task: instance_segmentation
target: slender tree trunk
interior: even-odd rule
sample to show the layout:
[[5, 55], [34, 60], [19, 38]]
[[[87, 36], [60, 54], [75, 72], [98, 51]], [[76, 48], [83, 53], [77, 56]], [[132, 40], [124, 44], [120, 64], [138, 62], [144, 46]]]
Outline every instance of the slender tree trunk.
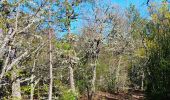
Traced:
[[92, 85], [91, 94], [89, 99], [92, 100], [93, 99], [93, 95], [95, 92], [95, 88], [96, 76], [96, 67], [97, 59], [96, 59], [94, 64], [93, 67], [93, 73], [92, 84], [91, 82]]
[[[69, 76], [71, 89], [74, 94], [75, 94], [75, 89], [74, 76], [74, 71], [72, 66], [71, 63], [70, 57], [69, 58], [69, 63], [70, 61], [69, 65], [68, 69], [69, 67]], [[69, 55], [70, 56], [70, 53]]]
[[120, 67], [122, 56], [119, 57], [118, 66], [116, 70], [116, 80], [115, 78], [116, 85], [116, 89], [118, 93], [119, 88], [118, 84], [119, 86], [119, 80], [120, 74], [119, 76], [120, 68]]
[[[34, 100], [33, 96], [34, 97], [34, 90], [35, 90], [36, 85], [38, 84], [39, 81], [39, 79], [34, 82], [34, 84], [33, 83], [31, 83], [31, 93], [30, 93], [30, 100]], [[32, 80], [32, 79], [31, 79]], [[33, 81], [32, 82], [33, 82]]]
[[34, 73], [33, 75], [36, 63], [36, 59], [34, 59], [33, 68], [32, 68], [31, 81], [31, 85], [30, 96], [30, 100], [33, 100], [34, 92], [34, 82], [33, 84], [34, 78]]
[[52, 93], [53, 79], [53, 73], [52, 60], [52, 50], [51, 37], [51, 32], [49, 32], [49, 47], [50, 55], [49, 53], [50, 66], [50, 78], [49, 91], [49, 100], [52, 100]]
[[[53, 80], [53, 72], [52, 59], [52, 45], [51, 41], [52, 37], [52, 31], [54, 30], [50, 29], [49, 30], [49, 58], [50, 72], [50, 78], [49, 91], [49, 95], [48, 100], [52, 100], [52, 94]], [[51, 21], [50, 23], [51, 17], [50, 4], [49, 6], [49, 25], [51, 28]]]
[[38, 52], [35, 59], [34, 59], [32, 71], [31, 78], [31, 85], [30, 96], [30, 100], [33, 100], [34, 98], [34, 91], [35, 87], [38, 82], [39, 81], [34, 81], [34, 77], [35, 77], [34, 73], [37, 59], [36, 59], [39, 53]]
[[34, 94], [34, 83], [33, 85], [32, 81], [33, 83], [32, 78], [31, 76], [31, 88], [30, 92], [31, 90], [30, 95], [30, 100], [33, 100]]
[[142, 71], [142, 77], [141, 88], [142, 92], [144, 89], [144, 79], [145, 75], [144, 77], [144, 71]]
[[12, 78], [12, 82], [13, 80], [12, 85], [12, 94], [13, 100], [21, 100], [21, 93], [20, 80], [18, 77], [17, 79], [18, 75], [18, 70], [17, 69], [13, 69], [12, 72], [12, 76], [11, 74]]
[[52, 56], [51, 49], [52, 51], [51, 46], [51, 41], [50, 43], [50, 78], [49, 91], [49, 100], [52, 100], [52, 93], [53, 79], [53, 75], [52, 70], [53, 72], [52, 65]]
[[70, 76], [69, 74], [70, 80], [70, 84], [72, 92], [75, 93], [75, 88], [74, 77], [74, 73], [73, 69], [71, 65], [69, 65], [69, 72]]
[[38, 100], [40, 100], [40, 93], [39, 88], [40, 90], [39, 85], [38, 83], [38, 91], [37, 96], [38, 94]]
[[93, 95], [95, 92], [95, 87], [96, 75], [96, 65], [94, 65], [93, 74], [92, 82], [92, 86], [91, 93], [89, 97], [90, 97], [89, 100], [92, 100], [93, 99]]
[[[69, 50], [69, 67], [68, 68], [69, 68], [69, 73], [70, 75], [69, 75], [69, 78], [70, 78], [70, 86], [71, 86], [71, 89], [74, 94], [77, 94], [75, 93], [75, 83], [74, 83], [74, 70], [73, 70], [72, 62], [71, 62], [71, 58], [70, 57], [71, 55]], [[70, 31], [71, 29], [70, 29], [70, 22], [69, 25], [67, 27], [68, 28], [68, 39], [69, 39], [69, 43], [71, 44], [71, 41], [70, 40], [71, 31]], [[69, 16], [69, 15], [66, 15]], [[66, 0], [67, 1], [67, 0]], [[68, 14], [68, 13], [67, 14]]]

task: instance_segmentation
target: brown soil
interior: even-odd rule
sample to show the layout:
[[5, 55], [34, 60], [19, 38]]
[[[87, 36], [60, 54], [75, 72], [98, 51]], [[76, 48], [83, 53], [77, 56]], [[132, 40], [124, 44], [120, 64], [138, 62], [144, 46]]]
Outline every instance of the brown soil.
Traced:
[[[103, 92], [99, 91], [94, 94], [93, 99], [94, 100], [144, 100], [144, 93], [142, 91], [136, 90], [128, 93], [116, 93], [112, 94], [105, 92]], [[78, 100], [88, 100], [87, 96], [83, 96]]]

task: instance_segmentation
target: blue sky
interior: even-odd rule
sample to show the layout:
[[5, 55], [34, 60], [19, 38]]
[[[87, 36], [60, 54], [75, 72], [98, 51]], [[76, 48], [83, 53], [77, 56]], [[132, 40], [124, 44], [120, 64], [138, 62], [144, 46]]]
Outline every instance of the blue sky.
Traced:
[[[129, 7], [130, 3], [131, 4], [135, 5], [138, 10], [143, 18], [147, 18], [148, 16], [147, 6], [146, 4], [147, 0], [98, 0], [102, 3], [111, 4], [119, 5], [119, 7], [125, 10], [125, 9]], [[71, 32], [77, 34], [79, 34], [81, 31], [82, 26], [83, 28], [83, 22], [81, 21], [84, 21], [80, 18], [78, 18], [77, 21], [72, 22], [71, 25]], [[89, 10], [90, 8], [91, 10], [90, 5], [84, 4], [87, 6], [79, 6], [82, 8], [77, 8], [76, 10], [79, 14], [80, 10], [80, 9]], [[57, 36], [60, 37], [61, 37], [65, 34], [67, 33], [65, 32], [56, 32], [58, 33]], [[159, 2], [163, 0], [161, 0], [149, 0], [152, 2]], [[27, 13], [32, 13], [30, 12], [29, 11], [30, 10], [24, 9], [21, 10], [27, 11], [29, 12]], [[40, 1], [40, 2], [44, 0], [38, 0], [36, 1]], [[14, 0], [10, 0], [12, 1]]]
[[[128, 8], [130, 4], [131, 4], [135, 5], [138, 10], [140, 13], [142, 17], [146, 18], [148, 17], [147, 6], [146, 4], [147, 0], [110, 0], [110, 3], [109, 1], [108, 3], [109, 0], [99, 0], [103, 3], [104, 3], [108, 4], [106, 3], [118, 5], [120, 8], [124, 9]], [[72, 27], [71, 29], [72, 33], [79, 34], [83, 25], [83, 23], [81, 19], [76, 20], [78, 21], [72, 22]], [[83, 6], [81, 7], [85, 7], [81, 9], [90, 9], [90, 7], [88, 6]], [[159, 0], [150, 0], [153, 2], [157, 2], [161, 0]], [[62, 34], [63, 33], [59, 34], [62, 36], [64, 33]]]

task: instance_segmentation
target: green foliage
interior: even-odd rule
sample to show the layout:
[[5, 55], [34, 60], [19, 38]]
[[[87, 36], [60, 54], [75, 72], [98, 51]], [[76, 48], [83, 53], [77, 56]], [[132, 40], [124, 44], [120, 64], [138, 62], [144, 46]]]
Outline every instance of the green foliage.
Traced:
[[99, 63], [97, 65], [97, 70], [96, 68], [97, 72], [97, 78], [99, 81], [101, 77], [102, 78], [102, 82], [97, 82], [97, 86], [98, 90], [102, 91], [106, 91], [110, 93], [114, 93], [116, 89], [115, 88], [115, 75], [114, 71], [113, 74], [109, 69], [111, 68], [108, 68], [112, 66], [109, 65], [110, 60], [114, 59], [114, 58], [111, 54], [111, 52], [105, 52], [103, 48], [101, 51], [102, 52], [100, 56], [99, 57], [98, 61]]
[[[76, 36], [75, 36], [70, 33], [62, 39], [56, 41], [54, 37], [51, 44], [57, 47], [52, 50], [54, 80], [53, 89], [53, 96], [59, 97], [59, 100], [76, 100], [79, 94], [74, 94], [70, 89], [67, 65], [71, 63], [74, 70], [75, 86], [80, 94], [90, 94], [92, 87], [94, 60], [97, 60], [96, 71], [96, 84], [95, 82], [96, 91], [103, 91], [113, 93], [123, 84], [129, 84], [126, 80], [130, 80], [133, 86], [141, 86], [142, 74], [145, 73], [145, 78], [144, 82], [146, 86], [146, 93], [148, 97], [147, 99], [158, 100], [168, 100], [170, 97], [170, 29], [170, 14], [168, 5], [164, 4], [157, 11], [152, 13], [149, 20], [141, 17], [140, 14], [133, 4], [129, 6], [126, 17], [124, 16], [117, 16], [118, 14], [112, 14], [109, 6], [103, 15], [96, 18], [94, 22], [87, 18], [92, 26], [84, 27], [83, 32], [88, 32], [87, 41], [83, 36], [79, 41]], [[32, 54], [30, 51], [34, 51], [35, 47], [39, 47], [39, 43], [47, 41], [47, 35], [42, 35], [46, 30], [46, 25], [42, 24], [43, 22], [36, 23], [38, 19], [43, 20], [46, 22], [48, 14], [48, 9], [45, 8], [51, 3], [57, 14], [52, 11], [53, 15], [51, 19], [57, 20], [61, 26], [63, 30], [68, 30], [70, 31], [72, 21], [76, 20], [79, 12], [77, 8], [81, 2], [95, 2], [95, 0], [51, 0], [46, 2], [45, 7], [38, 9], [35, 6], [31, 7], [31, 3], [36, 3], [23, 0], [21, 3], [22, 7], [27, 7], [32, 13], [36, 13], [38, 14], [29, 18], [29, 13], [27, 13], [20, 11], [17, 26], [18, 30], [15, 31], [18, 32], [26, 27], [31, 21], [28, 21], [35, 17], [35, 23], [23, 32], [15, 34], [14, 37], [10, 38], [9, 45], [14, 39], [14, 44], [18, 44], [17, 49], [16, 58], [20, 56], [27, 49], [30, 54], [23, 58], [9, 71], [5, 75], [3, 81], [7, 83], [11, 83], [11, 72], [17, 69], [17, 77], [22, 79], [29, 77], [33, 74], [35, 75], [36, 79], [41, 78], [35, 89], [34, 97], [39, 97], [47, 97], [49, 88], [49, 76], [45, 73], [49, 71], [49, 61], [48, 54], [49, 56], [48, 41], [38, 52], [41, 53], [37, 56], [37, 52]], [[99, 41], [96, 37], [101, 36], [97, 34], [101, 29], [101, 34], [105, 36], [106, 31], [110, 30], [110, 24], [105, 24], [108, 22], [116, 22], [116, 24], [111, 27], [115, 27], [118, 24], [124, 24], [122, 28], [117, 27], [115, 31], [127, 30], [124, 35], [118, 33], [113, 35], [113, 41], [116, 46], [108, 47], [106, 49], [106, 39]], [[15, 19], [13, 15], [17, 15], [15, 11], [12, 11], [11, 16], [7, 19], [10, 9], [7, 1], [6, 4], [6, 11], [0, 11], [0, 29], [2, 29], [5, 36], [8, 30], [7, 23], [12, 25], [9, 27], [15, 28]], [[10, 97], [11, 93], [11, 84], [1, 87], [0, 98], [9, 99], [4, 97]], [[25, 82], [21, 83], [21, 88], [23, 94], [30, 95], [30, 80]], [[7, 57], [6, 53], [0, 61], [1, 71], [3, 64]], [[32, 72], [33, 60], [36, 60], [34, 72]], [[13, 6], [10, 10], [16, 10], [18, 5]], [[99, 14], [101, 8], [94, 8]], [[95, 44], [102, 44], [96, 50]], [[53, 6], [53, 2], [57, 3], [57, 9]], [[113, 16], [120, 17], [120, 20], [114, 19]], [[106, 21], [101, 21], [100, 17], [106, 18]], [[128, 79], [126, 76], [128, 69], [129, 73]], [[128, 25], [124, 27], [127, 20]], [[35, 32], [39, 32], [37, 37]], [[104, 29], [105, 26], [109, 26], [108, 28]], [[66, 29], [64, 29], [62, 26], [63, 24]], [[19, 67], [14, 68], [17, 64]], [[37, 39], [39, 35], [41, 39]], [[122, 60], [118, 59], [122, 56]], [[118, 71], [117, 65], [120, 67]], [[8, 50], [3, 50], [7, 52], [8, 54]], [[77, 58], [77, 54], [80, 60]], [[12, 62], [8, 62], [9, 65]], [[41, 13], [44, 14], [42, 17]], [[37, 5], [39, 5], [37, 1]]]
[[75, 77], [76, 75], [75, 80], [78, 80], [76, 82], [76, 86], [77, 86], [80, 93], [83, 94], [89, 92], [92, 86], [91, 87], [91, 82], [90, 81], [92, 78], [92, 70], [89, 66], [85, 64], [86, 65], [83, 65], [79, 66], [79, 67], [75, 72]]
[[63, 44], [63, 49], [65, 50], [69, 50], [71, 48], [70, 44], [66, 43]]
[[70, 91], [66, 90], [67, 91], [63, 91], [63, 96], [62, 94], [61, 100], [75, 100], [76, 98], [76, 96], [74, 95], [75, 94]]
[[[147, 23], [151, 26], [152, 24], [152, 27], [148, 27], [149, 32], [151, 32], [147, 36], [148, 41], [150, 41], [153, 43], [148, 47], [149, 59], [149, 60], [146, 66], [147, 67], [146, 71], [147, 85], [147, 95], [149, 99], [153, 100], [166, 100], [170, 99], [170, 94], [169, 96], [170, 90], [170, 51], [170, 35], [169, 31], [170, 27], [169, 28], [170, 23], [165, 21], [168, 19], [164, 17], [166, 16], [161, 15], [164, 14], [161, 12], [169, 12], [164, 7], [159, 9], [161, 9], [159, 12], [161, 13], [155, 13], [152, 20], [155, 23], [154, 27], [152, 23]], [[151, 46], [153, 45], [154, 43], [154, 46]], [[170, 20], [169, 18], [168, 20]], [[163, 20], [160, 20], [161, 19]]]
[[115, 78], [116, 80], [115, 75], [116, 74], [108, 74], [106, 78], [106, 84], [107, 88], [106, 88], [109, 93], [114, 93], [116, 91], [115, 86], [116, 82], [115, 84]]
[[56, 85], [59, 90], [60, 98], [59, 96], [60, 100], [76, 100], [77, 95], [72, 92], [68, 87], [59, 81], [57, 80], [54, 81], [55, 87]]
[[24, 94], [29, 94], [31, 89], [30, 85], [26, 85], [21, 87], [21, 90], [22, 92], [23, 90]]
[[69, 43], [63, 42], [57, 42], [56, 45], [57, 48], [64, 50], [70, 50], [71, 49], [71, 45]]
[[103, 84], [97, 84], [97, 86], [98, 90], [102, 91], [106, 91], [110, 93], [115, 93], [116, 89], [115, 87], [116, 81], [115, 83], [116, 76], [115, 78], [115, 73], [108, 73], [110, 72], [104, 74], [104, 79], [102, 83]]
[[146, 43], [145, 35], [143, 31], [145, 30], [145, 28], [147, 21], [143, 18], [140, 16], [140, 14], [137, 9], [134, 5], [130, 5], [130, 8], [129, 6], [127, 13], [128, 11], [127, 18], [128, 16], [128, 21], [131, 27], [131, 29], [130, 33], [132, 37], [132, 41], [130, 42], [132, 42], [134, 47], [133, 49], [128, 56], [128, 76], [131, 84], [130, 85], [131, 88], [136, 89], [140, 89], [141, 87], [142, 80], [143, 68], [144, 65], [147, 60], [146, 48], [145, 47], [144, 40]]

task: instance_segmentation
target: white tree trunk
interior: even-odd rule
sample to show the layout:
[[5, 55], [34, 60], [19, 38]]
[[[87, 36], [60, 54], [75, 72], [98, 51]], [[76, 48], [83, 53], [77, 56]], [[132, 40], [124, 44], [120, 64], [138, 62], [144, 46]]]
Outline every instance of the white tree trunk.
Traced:
[[[31, 87], [30, 94], [30, 100], [33, 100], [34, 92], [34, 85], [35, 84], [31, 83]], [[32, 81], [32, 78], [31, 79]]]
[[[34, 96], [34, 92], [35, 88], [39, 81], [39, 79], [35, 81], [34, 80], [34, 85], [33, 83], [31, 83], [31, 87], [30, 100], [31, 100], [35, 99], [33, 98]], [[33, 82], [32, 80], [34, 77], [34, 75], [32, 79], [31, 77], [31, 81]]]
[[47, 99], [52, 100], [52, 93], [53, 79], [53, 73], [52, 60], [52, 50], [51, 37], [51, 31], [49, 34], [49, 43], [50, 41], [49, 47], [50, 55], [49, 53], [50, 66], [50, 78], [49, 91], [49, 98]]
[[13, 69], [12, 72], [12, 76], [11, 74], [12, 78], [12, 82], [13, 80], [12, 87], [12, 94], [13, 100], [21, 100], [21, 90], [20, 83], [20, 79], [16, 78], [18, 77], [18, 70], [17, 69]]
[[33, 68], [32, 68], [31, 81], [31, 85], [30, 96], [30, 100], [33, 100], [34, 92], [34, 82], [33, 84], [35, 75], [33, 74], [35, 69], [36, 63], [36, 59], [34, 59]]
[[72, 92], [75, 93], [75, 88], [74, 77], [74, 73], [73, 69], [71, 65], [69, 65], [69, 72], [70, 84]]
[[[52, 100], [52, 95], [53, 81], [53, 72], [52, 59], [52, 40], [51, 42], [52, 36], [52, 31], [54, 30], [50, 29], [49, 30], [49, 63], [50, 67], [49, 65], [50, 71], [50, 78], [49, 89], [49, 93], [48, 100]], [[50, 5], [49, 6], [49, 21], [51, 20], [51, 16]], [[51, 28], [51, 22], [49, 22], [49, 25]]]

